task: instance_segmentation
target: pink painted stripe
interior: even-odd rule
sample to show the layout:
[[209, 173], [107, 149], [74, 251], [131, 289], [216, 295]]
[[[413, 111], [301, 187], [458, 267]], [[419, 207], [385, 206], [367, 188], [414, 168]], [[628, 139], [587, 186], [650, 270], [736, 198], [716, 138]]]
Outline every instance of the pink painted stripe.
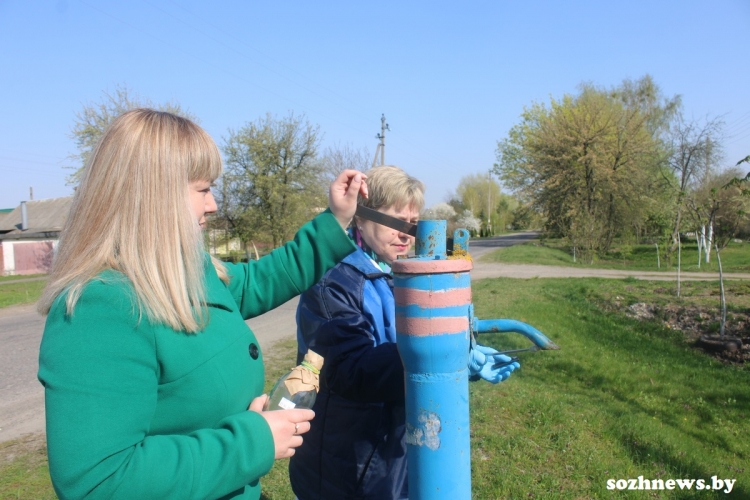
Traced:
[[405, 317], [398, 315], [396, 317], [396, 325], [397, 333], [412, 336], [427, 336], [459, 333], [467, 331], [469, 327], [468, 317], [446, 317], [424, 318]]
[[472, 261], [468, 259], [448, 259], [432, 260], [410, 259], [400, 259], [392, 262], [392, 269], [394, 273], [401, 274], [437, 274], [467, 272], [471, 270], [473, 266]]
[[471, 303], [472, 299], [471, 288], [469, 287], [437, 291], [431, 291], [397, 287], [394, 291], [395, 300], [397, 305], [417, 305], [424, 308], [440, 308], [444, 307], [465, 305]]

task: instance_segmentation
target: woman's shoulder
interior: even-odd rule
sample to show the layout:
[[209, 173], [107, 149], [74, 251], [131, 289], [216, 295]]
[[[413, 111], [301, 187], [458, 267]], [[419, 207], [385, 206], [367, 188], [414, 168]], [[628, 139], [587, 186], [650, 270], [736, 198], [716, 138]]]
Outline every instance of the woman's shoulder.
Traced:
[[[81, 286], [78, 297], [75, 302], [75, 310], [93, 308], [102, 308], [113, 311], [127, 305], [127, 309], [131, 309], [136, 297], [134, 290], [130, 281], [123, 273], [112, 269], [107, 269], [99, 273]], [[51, 315], [57, 313], [66, 313], [69, 294], [72, 293], [70, 287], [56, 298], [50, 311]]]
[[122, 272], [111, 269], [108, 269], [101, 272], [87, 282], [82, 291], [82, 297], [86, 295], [102, 295], [116, 297], [123, 297], [132, 298], [134, 295], [134, 290], [131, 281]]

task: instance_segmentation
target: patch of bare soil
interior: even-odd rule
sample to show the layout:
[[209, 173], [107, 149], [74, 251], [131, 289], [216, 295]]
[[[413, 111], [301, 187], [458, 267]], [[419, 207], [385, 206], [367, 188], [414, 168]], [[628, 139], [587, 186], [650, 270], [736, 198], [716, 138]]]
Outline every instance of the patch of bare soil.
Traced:
[[725, 324], [724, 337], [720, 336], [721, 318], [715, 307], [710, 310], [694, 306], [658, 305], [643, 303], [636, 303], [625, 308], [625, 314], [636, 319], [660, 321], [668, 328], [683, 333], [686, 339], [691, 345], [724, 362], [741, 364], [750, 361], [750, 314], [733, 312], [727, 314], [727, 320]]
[[0, 443], [0, 466], [12, 462], [15, 458], [33, 453], [36, 462], [43, 463], [46, 461], [46, 437], [44, 433], [36, 433], [34, 434], [26, 434], [15, 440]]

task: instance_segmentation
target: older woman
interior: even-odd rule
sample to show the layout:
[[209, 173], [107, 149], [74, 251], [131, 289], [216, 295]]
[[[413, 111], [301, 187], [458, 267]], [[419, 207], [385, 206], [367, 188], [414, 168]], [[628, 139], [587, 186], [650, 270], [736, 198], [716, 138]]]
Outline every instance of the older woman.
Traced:
[[45, 388], [47, 434], [50, 474], [59, 498], [144, 499], [260, 498], [259, 478], [269, 471], [275, 459], [293, 456], [314, 414], [309, 410], [263, 412], [264, 360], [259, 343], [244, 321], [282, 304], [319, 280], [324, 273], [355, 249], [344, 231], [355, 212], [357, 195], [367, 193], [362, 174], [347, 170], [331, 186], [329, 209], [301, 228], [294, 240], [256, 262], [231, 266], [212, 259], [203, 248], [201, 230], [208, 214], [216, 210], [210, 186], [221, 173], [221, 156], [212, 138], [191, 121], [168, 113], [141, 109], [122, 114], [107, 130], [93, 152], [73, 202], [39, 311], [48, 315], [41, 346], [39, 378]]
[[[356, 216], [348, 234], [359, 248], [330, 271], [313, 287], [301, 296], [297, 314], [299, 358], [309, 349], [321, 354], [325, 360], [321, 376], [321, 387], [313, 409], [316, 414], [304, 442], [290, 461], [289, 473], [293, 490], [300, 500], [333, 499], [403, 499], [408, 497], [405, 428], [404, 369], [396, 346], [395, 305], [390, 264], [399, 257], [406, 255], [414, 241], [412, 236]], [[367, 172], [369, 199], [359, 199], [365, 206], [410, 223], [416, 223], [424, 203], [422, 183], [395, 166], [379, 166]], [[512, 363], [501, 369], [492, 369], [492, 362], [486, 364], [475, 359], [471, 372], [496, 383], [508, 377], [518, 364]], [[493, 354], [498, 351], [482, 347], [485, 353]]]

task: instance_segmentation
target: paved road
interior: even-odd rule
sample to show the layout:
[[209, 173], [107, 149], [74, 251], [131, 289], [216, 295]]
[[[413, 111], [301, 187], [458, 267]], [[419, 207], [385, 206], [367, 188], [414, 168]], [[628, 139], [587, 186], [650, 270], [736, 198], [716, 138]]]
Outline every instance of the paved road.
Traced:
[[34, 306], [10, 306], [0, 309], [0, 389], [0, 442], [31, 432], [38, 432], [44, 430], [44, 393], [36, 377], [38, 366], [38, 349], [45, 320], [35, 312]]
[[[26, 432], [44, 432], [44, 411], [43, 390], [36, 378], [38, 367], [38, 349], [45, 320], [36, 313], [33, 306], [15, 306], [0, 309], [0, 420], [0, 442], [18, 437]], [[592, 277], [623, 278], [631, 276], [641, 279], [658, 280], [676, 280], [676, 273], [653, 273], [543, 266], [512, 265], [481, 262], [477, 259], [496, 248], [510, 246], [534, 239], [538, 235], [532, 231], [470, 242], [470, 252], [475, 260], [471, 280], [494, 277], [528, 278], [541, 277]], [[296, 298], [272, 311], [247, 322], [255, 333], [262, 347], [267, 354], [278, 340], [293, 338], [296, 330], [295, 315], [297, 302]], [[705, 273], [682, 273], [682, 279], [703, 279], [716, 280], [719, 276]], [[750, 274], [735, 274], [728, 278], [750, 279]]]
[[[44, 431], [44, 391], [36, 376], [38, 369], [38, 351], [44, 326], [44, 318], [36, 313], [34, 306], [25, 305], [0, 308], [0, 391], [0, 442], [14, 439], [24, 434]], [[296, 298], [271, 311], [247, 322], [256, 334], [262, 348], [268, 351], [277, 340], [293, 337], [296, 331], [295, 314], [297, 303]]]

